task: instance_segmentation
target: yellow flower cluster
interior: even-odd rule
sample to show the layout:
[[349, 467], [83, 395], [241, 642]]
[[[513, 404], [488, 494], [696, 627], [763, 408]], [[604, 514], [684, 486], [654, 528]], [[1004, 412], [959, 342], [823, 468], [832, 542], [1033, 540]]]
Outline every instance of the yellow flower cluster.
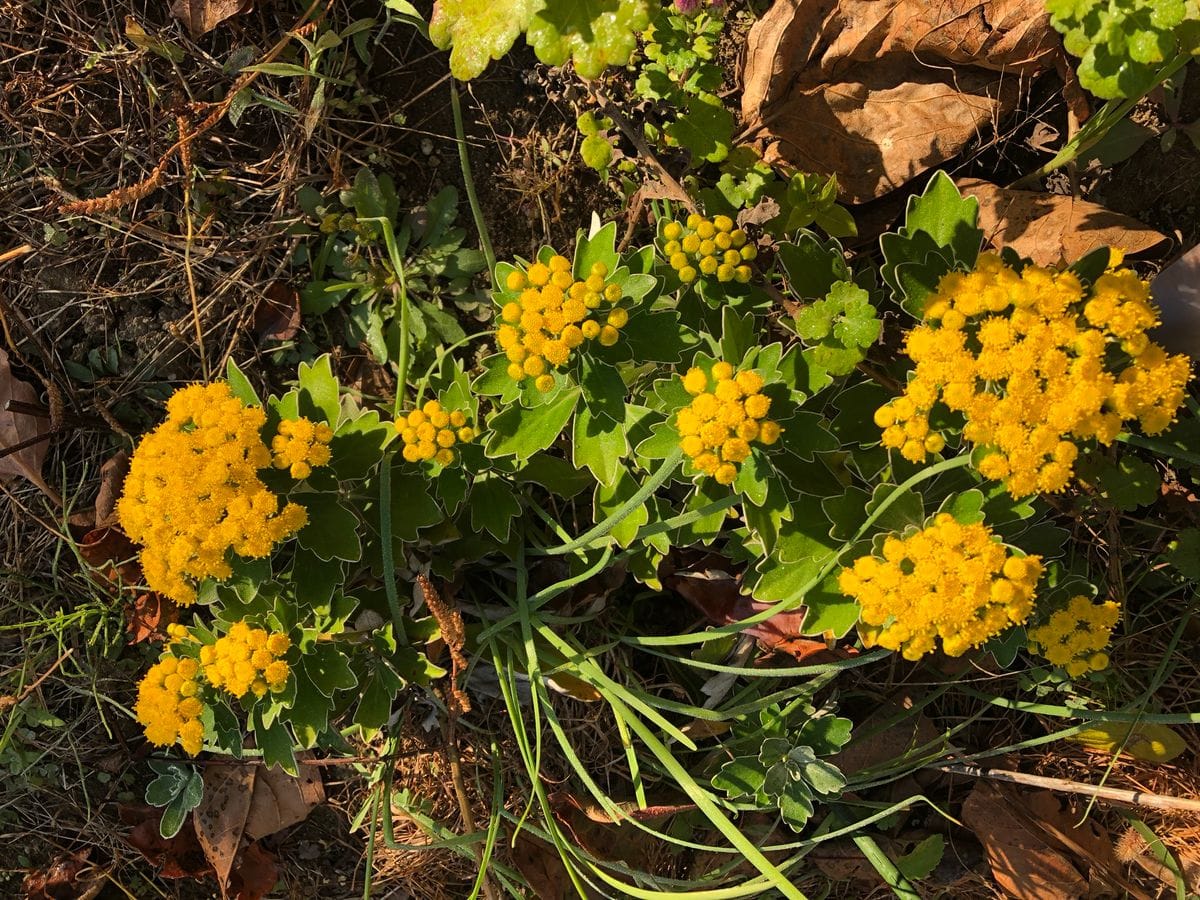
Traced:
[[1071, 598], [1067, 607], [1053, 613], [1045, 623], [1029, 630], [1030, 651], [1041, 655], [1054, 665], [1064, 668], [1074, 678], [1090, 671], [1101, 671], [1109, 665], [1109, 657], [1103, 650], [1110, 642], [1112, 632], [1119, 618], [1119, 605], [1113, 601], [1093, 602], [1086, 596], [1080, 595]]
[[452, 448], [458, 443], [470, 443], [475, 437], [475, 430], [467, 424], [466, 415], [460, 410], [446, 411], [440, 401], [435, 399], [427, 402], [419, 409], [414, 409], [404, 418], [397, 421], [396, 426], [404, 445], [403, 458], [409, 462], [427, 461], [432, 460], [444, 466], [453, 463], [455, 456]]
[[719, 282], [749, 283], [753, 273], [748, 263], [757, 257], [757, 249], [747, 241], [747, 235], [728, 216], [718, 215], [710, 219], [694, 213], [687, 218], [686, 224], [673, 220], [664, 225], [659, 243], [661, 251], [684, 285], [691, 283], [701, 276], [715, 276]]
[[269, 633], [263, 629], [250, 627], [245, 621], [233, 623], [225, 635], [212, 644], [200, 648], [200, 659], [205, 679], [215, 687], [223, 690], [238, 698], [249, 692], [261, 698], [269, 690], [277, 692], [285, 687], [290, 670], [287, 662], [281, 658], [291, 646], [288, 636], [281, 633]]
[[532, 376], [539, 391], [549, 392], [555, 383], [549, 370], [566, 366], [573, 351], [587, 340], [598, 340], [602, 346], [609, 347], [617, 343], [620, 331], [628, 323], [629, 311], [617, 305], [623, 295], [622, 286], [605, 280], [609, 274], [606, 263], [596, 262], [585, 280], [575, 280], [570, 261], [556, 254], [545, 264], [538, 262], [529, 267], [528, 272], [512, 271], [504, 283], [509, 292], [520, 292], [518, 299], [505, 304], [501, 312], [502, 323], [497, 332], [498, 344], [509, 360], [508, 375], [518, 381]]
[[772, 446], [779, 438], [781, 429], [778, 423], [765, 418], [770, 410], [771, 399], [761, 393], [764, 379], [755, 371], [736, 372], [729, 362], [718, 362], [712, 368], [711, 378], [699, 367], [690, 368], [683, 379], [683, 387], [694, 397], [689, 405], [679, 410], [676, 424], [681, 437], [681, 447], [697, 469], [725, 486], [736, 480], [739, 465], [751, 454], [750, 441]]
[[883, 543], [883, 559], [870, 555], [861, 557], [838, 575], [842, 593], [855, 599], [861, 607], [860, 633], [865, 643], [901, 651], [906, 659], [915, 660], [935, 649], [935, 640], [940, 637], [945, 654], [956, 657], [1014, 625], [1024, 623], [1032, 613], [1034, 589], [1043, 570], [1039, 556], [1012, 557], [983, 524], [962, 525], [946, 513], [937, 515], [930, 525], [908, 537], [888, 536]]
[[276, 543], [299, 530], [306, 522], [305, 508], [288, 502], [281, 510], [279, 498], [266, 487], [256, 473], [271, 464], [271, 454], [259, 436], [266, 417], [260, 408], [243, 406], [223, 381], [208, 385], [193, 385], [179, 390], [168, 400], [166, 421], [141, 440], [133, 456], [118, 508], [120, 523], [130, 538], [142, 545], [141, 562], [148, 586], [184, 606], [196, 600], [195, 581], [209, 577], [225, 579], [232, 573], [225, 555], [230, 551], [245, 557], [266, 557]]
[[884, 446], [897, 449], [914, 463], [943, 447], [942, 437], [930, 430], [929, 412], [938, 400], [965, 417], [964, 439], [987, 449], [978, 469], [985, 477], [1004, 481], [1013, 497], [1063, 490], [1071, 481], [1079, 442], [1093, 438], [1109, 445], [1128, 420], [1137, 420], [1145, 432], [1155, 434], [1169, 426], [1183, 401], [1191, 370], [1185, 355], [1169, 356], [1145, 334], [1158, 321], [1147, 284], [1126, 268], [1104, 273], [1088, 291], [1074, 274], [1030, 266], [1018, 273], [993, 254], [984, 254], [974, 272], [947, 274], [926, 304], [923, 323], [908, 333], [906, 351], [917, 365], [903, 395], [875, 412]]
[[200, 718], [205, 706], [199, 697], [200, 686], [198, 681], [199, 667], [195, 660], [187, 658], [179, 659], [172, 655], [164, 655], [146, 674], [139, 685], [135, 711], [138, 722], [144, 726], [146, 738], [155, 746], [168, 746], [178, 742], [188, 754], [194, 755], [200, 752], [204, 730]]
[[333, 430], [326, 423], [315, 423], [302, 417], [294, 420], [284, 420], [280, 422], [276, 435], [272, 440], [273, 463], [276, 468], [289, 470], [292, 479], [305, 480], [311, 473], [313, 468], [327, 465], [331, 456], [329, 444], [333, 436]]

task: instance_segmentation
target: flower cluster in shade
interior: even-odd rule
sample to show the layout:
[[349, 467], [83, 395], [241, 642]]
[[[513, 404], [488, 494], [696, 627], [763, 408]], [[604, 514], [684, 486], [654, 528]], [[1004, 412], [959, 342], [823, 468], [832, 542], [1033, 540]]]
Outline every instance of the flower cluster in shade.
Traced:
[[1184, 399], [1191, 368], [1185, 355], [1169, 355], [1145, 333], [1159, 321], [1147, 284], [1129, 269], [1109, 270], [1088, 287], [1073, 273], [1028, 266], [1018, 272], [993, 254], [984, 254], [973, 272], [947, 274], [925, 304], [923, 322], [908, 333], [905, 351], [917, 365], [903, 395], [875, 412], [884, 447], [898, 449], [905, 458], [917, 463], [943, 446], [942, 436], [931, 430], [929, 416], [938, 402], [964, 417], [963, 438], [984, 450], [978, 469], [986, 478], [1003, 481], [1013, 497], [1064, 490], [1072, 480], [1080, 442], [1094, 439], [1107, 446], [1134, 419], [1147, 434], [1158, 434], [1170, 425]]
[[189, 755], [196, 755], [201, 749], [204, 728], [200, 719], [205, 707], [200, 697], [199, 667], [196, 660], [167, 654], [149, 669], [138, 686], [138, 694], [134, 710], [138, 722], [143, 726], [147, 740], [156, 746], [165, 747], [178, 742]]
[[302, 417], [297, 419], [281, 421], [271, 445], [273, 466], [288, 470], [293, 479], [300, 480], [308, 478], [314, 468], [324, 466], [330, 461], [331, 455], [329, 444], [333, 436], [331, 427], [324, 423], [316, 423]]
[[197, 581], [210, 577], [220, 580], [231, 576], [228, 553], [252, 558], [266, 557], [275, 545], [304, 526], [307, 520], [303, 506], [285, 503], [260, 480], [258, 471], [271, 465], [271, 454], [259, 434], [266, 418], [261, 408], [242, 405], [223, 381], [207, 385], [192, 385], [179, 390], [167, 401], [167, 420], [141, 440], [133, 455], [117, 509], [121, 525], [132, 540], [142, 545], [140, 558], [147, 585], [183, 606], [195, 602]]
[[1039, 556], [1012, 556], [984, 524], [962, 524], [944, 512], [924, 528], [906, 537], [891, 534], [883, 541], [882, 558], [871, 555], [861, 557], [839, 574], [839, 587], [844, 594], [855, 599], [861, 607], [859, 630], [864, 643], [901, 651], [905, 658], [913, 661], [934, 650], [939, 637], [944, 653], [956, 657], [1009, 628], [1024, 623], [1032, 613], [1035, 588], [1043, 570]]
[[476, 436], [475, 430], [468, 425], [465, 413], [459, 410], [447, 411], [439, 400], [433, 399], [428, 401], [419, 409], [414, 409], [395, 423], [403, 444], [403, 458], [409, 462], [433, 461], [444, 466], [453, 463], [455, 459], [454, 447], [460, 443], [470, 443]]
[[746, 235], [728, 216], [718, 215], [711, 219], [692, 213], [685, 222], [670, 221], [663, 226], [659, 243], [661, 252], [684, 284], [690, 284], [700, 277], [714, 277], [720, 282], [748, 283], [752, 277], [752, 270], [748, 263], [757, 257], [756, 247], [749, 243]]
[[1113, 601], [1094, 602], [1086, 596], [1080, 595], [1071, 598], [1066, 607], [1051, 614], [1041, 625], [1028, 629], [1029, 650], [1042, 656], [1054, 665], [1064, 669], [1073, 677], [1107, 668], [1110, 659], [1105, 651], [1120, 615], [1119, 605]]
[[571, 264], [564, 256], [555, 255], [546, 263], [537, 262], [524, 271], [516, 270], [509, 273], [505, 281], [506, 290], [519, 294], [517, 299], [507, 302], [501, 310], [502, 323], [497, 332], [497, 342], [509, 361], [507, 372], [515, 381], [534, 378], [537, 389], [546, 393], [553, 388], [554, 380], [551, 370], [567, 366], [575, 350], [587, 341], [596, 341], [606, 348], [615, 345], [629, 319], [629, 311], [618, 305], [624, 294], [619, 284], [608, 280], [608, 266], [602, 262], [595, 262], [585, 279], [577, 280], [572, 273]]
[[739, 465], [751, 454], [751, 441], [770, 446], [780, 438], [780, 424], [767, 418], [772, 400], [760, 392], [764, 384], [762, 376], [751, 370], [736, 372], [730, 363], [722, 361], [712, 365], [711, 377], [698, 367], [690, 368], [683, 379], [683, 386], [694, 399], [677, 413], [676, 426], [681, 437], [680, 446], [696, 469], [726, 486], [736, 479]]

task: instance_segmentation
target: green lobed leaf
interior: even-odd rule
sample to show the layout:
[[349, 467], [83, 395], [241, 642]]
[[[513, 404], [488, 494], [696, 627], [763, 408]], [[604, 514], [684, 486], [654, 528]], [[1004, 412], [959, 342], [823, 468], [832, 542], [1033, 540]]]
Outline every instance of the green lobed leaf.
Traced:
[[332, 371], [330, 354], [323, 354], [310, 365], [304, 362], [300, 363], [298, 370], [299, 396], [299, 412], [306, 417], [325, 422], [336, 428], [340, 414], [339, 391], [338, 383]]
[[469, 503], [471, 526], [474, 531], [479, 532], [486, 530], [502, 543], [508, 540], [512, 521], [521, 512], [521, 505], [510, 484], [504, 479], [497, 476], [476, 481], [472, 488]]
[[[608, 65], [625, 65], [637, 46], [637, 39], [649, 23], [649, 5], [647, 0], [541, 0], [528, 24], [526, 38], [541, 61], [551, 65], [562, 65], [571, 58], [579, 75], [588, 79], [598, 77]], [[494, 3], [489, 6], [490, 14], [499, 18], [519, 11], [508, 9], [497, 10]]]
[[487, 456], [491, 458], [515, 456], [519, 459], [527, 459], [535, 453], [551, 446], [560, 435], [575, 409], [581, 395], [580, 388], [573, 387], [563, 391], [551, 402], [530, 409], [520, 406], [510, 406], [490, 421], [489, 428], [491, 435], [486, 448]]
[[352, 510], [342, 504], [335, 494], [297, 494], [294, 499], [308, 511], [308, 522], [296, 537], [300, 546], [310, 551], [323, 561], [338, 559], [353, 562], [361, 558], [362, 552], [358, 534], [359, 519]]
[[435, 6], [429, 27], [429, 36], [434, 45], [442, 49], [451, 49], [450, 62], [451, 75], [461, 80], [470, 80], [480, 75], [491, 61], [499, 59], [509, 52], [518, 37], [528, 26], [542, 0], [440, 0]]

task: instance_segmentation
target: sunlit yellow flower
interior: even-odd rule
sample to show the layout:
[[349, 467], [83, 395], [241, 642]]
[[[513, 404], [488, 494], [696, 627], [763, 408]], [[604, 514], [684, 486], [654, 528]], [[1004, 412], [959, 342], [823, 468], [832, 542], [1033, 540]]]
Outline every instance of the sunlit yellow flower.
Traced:
[[676, 427], [681, 436], [680, 446], [695, 468], [724, 485], [732, 484], [737, 477], [738, 467], [751, 453], [750, 440], [769, 446], [778, 440], [781, 430], [777, 422], [764, 419], [770, 408], [771, 400], [760, 392], [764, 384], [762, 377], [754, 371], [736, 372], [731, 364], [722, 361], [713, 364], [711, 377], [698, 367], [691, 368], [682, 376], [683, 387], [694, 397], [689, 405], [679, 410], [676, 416]]
[[841, 592], [857, 601], [861, 608], [860, 631], [865, 643], [901, 651], [906, 659], [914, 660], [934, 650], [940, 637], [943, 651], [952, 657], [960, 655], [1014, 625], [1023, 624], [1032, 613], [1035, 588], [1043, 569], [1039, 556], [1012, 557], [986, 526], [979, 524], [962, 525], [946, 513], [937, 515], [929, 526], [906, 537], [891, 535], [883, 542], [882, 559], [874, 555], [862, 556], [838, 575]]
[[513, 271], [504, 280], [508, 292], [519, 292], [518, 300], [506, 303], [501, 310], [502, 325], [497, 329], [497, 344], [509, 361], [506, 372], [514, 380], [534, 379], [535, 387], [544, 393], [553, 389], [555, 380], [549, 370], [562, 368], [569, 364], [574, 351], [588, 341], [597, 341], [604, 347], [614, 346], [629, 319], [629, 311], [617, 305], [624, 295], [621, 285], [607, 280], [610, 274], [606, 264], [597, 261], [583, 280], [572, 277], [570, 260], [555, 254], [547, 264], [536, 263], [525, 272]]
[[193, 385], [177, 391], [167, 403], [168, 419], [142, 439], [135, 450], [117, 509], [125, 533], [143, 547], [140, 558], [147, 585], [183, 606], [196, 601], [196, 582], [207, 577], [222, 579], [230, 577], [229, 551], [244, 557], [266, 557], [277, 543], [300, 529], [307, 522], [304, 508], [291, 502], [283, 505], [258, 477], [258, 470], [272, 465], [271, 454], [259, 435], [266, 418], [261, 408], [244, 406], [222, 381], [209, 385]]
[[728, 216], [718, 215], [711, 219], [692, 213], [685, 222], [669, 221], [663, 227], [659, 241], [659, 249], [663, 257], [676, 272], [684, 284], [692, 283], [701, 275], [708, 277], [715, 276], [719, 283], [748, 283], [754, 274], [748, 263], [757, 256], [755, 248], [749, 244], [746, 235]]
[[211, 685], [236, 697], [241, 697], [250, 692], [259, 698], [269, 691], [276, 692], [283, 690], [286, 685], [290, 669], [283, 657], [291, 646], [289, 638], [283, 633], [269, 633], [264, 629], [252, 627], [243, 620], [232, 624], [227, 632], [214, 643], [200, 648], [200, 659], [204, 677]]
[[198, 666], [195, 660], [167, 654], [148, 670], [139, 684], [135, 712], [138, 722], [143, 725], [147, 740], [156, 746], [165, 747], [177, 743], [191, 756], [200, 753], [204, 729], [200, 719], [205, 706], [199, 696]]
[[1185, 355], [1170, 356], [1145, 335], [1158, 321], [1147, 284], [1126, 268], [1109, 270], [1088, 289], [1074, 274], [1029, 266], [1017, 273], [995, 255], [984, 254], [973, 272], [947, 274], [925, 304], [924, 322], [909, 332], [905, 350], [917, 365], [903, 395], [875, 412], [883, 443], [915, 463], [942, 449], [945, 439], [930, 430], [928, 417], [937, 400], [964, 417], [963, 438], [985, 450], [978, 469], [986, 477], [1004, 481], [1012, 496], [1061, 491], [1071, 483], [1079, 443], [1093, 439], [1107, 446], [1130, 421], [1137, 421], [1146, 433], [1157, 434], [1169, 426], [1183, 402], [1191, 372]]

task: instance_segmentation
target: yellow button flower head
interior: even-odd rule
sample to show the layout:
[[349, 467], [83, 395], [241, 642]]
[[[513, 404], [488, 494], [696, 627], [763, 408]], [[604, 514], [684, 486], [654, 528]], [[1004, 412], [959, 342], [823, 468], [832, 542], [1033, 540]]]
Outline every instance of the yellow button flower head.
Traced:
[[574, 279], [569, 259], [555, 254], [547, 264], [536, 263], [524, 272], [517, 270], [510, 272], [505, 279], [506, 291], [518, 294], [518, 300], [506, 302], [501, 310], [501, 324], [497, 330], [497, 343], [508, 359], [508, 375], [517, 382], [532, 377], [537, 388], [544, 393], [553, 389], [556, 380], [550, 370], [563, 368], [569, 364], [575, 350], [588, 341], [596, 341], [606, 347], [615, 345], [629, 318], [628, 311], [617, 305], [624, 295], [621, 285], [607, 280], [610, 274], [606, 264], [597, 261], [583, 280]]
[[135, 712], [138, 722], [143, 725], [147, 740], [156, 746], [165, 747], [177, 743], [191, 756], [200, 753], [204, 728], [200, 720], [205, 706], [200, 698], [199, 669], [196, 660], [165, 654], [147, 672], [139, 684]]
[[264, 629], [252, 627], [243, 620], [230, 625], [228, 632], [213, 644], [201, 647], [200, 660], [205, 678], [211, 685], [236, 697], [241, 697], [249, 692], [260, 698], [269, 691], [276, 692], [283, 690], [286, 685], [290, 669], [283, 657], [291, 646], [289, 638], [283, 633], [269, 633]]
[[760, 392], [765, 383], [759, 373], [749, 370], [735, 373], [733, 366], [726, 362], [718, 362], [712, 367], [711, 378], [699, 367], [690, 368], [681, 381], [693, 398], [692, 402], [677, 413], [676, 426], [681, 436], [681, 447], [696, 469], [726, 486], [736, 479], [739, 465], [751, 454], [750, 440], [769, 446], [778, 440], [781, 430], [777, 423], [766, 419], [772, 401]]
[[881, 557], [865, 555], [839, 573], [839, 587], [844, 594], [855, 599], [861, 607], [859, 630], [865, 643], [901, 651], [906, 659], [915, 660], [934, 650], [939, 637], [945, 654], [956, 657], [1014, 625], [1024, 624], [1032, 612], [1035, 588], [1043, 569], [1040, 556], [1012, 557], [986, 526], [978, 524], [963, 525], [944, 512], [925, 528], [906, 537], [894, 535], [885, 538]]
[[974, 272], [947, 274], [925, 304], [923, 323], [909, 332], [905, 349], [917, 366], [903, 396], [876, 411], [875, 422], [882, 430], [882, 443], [915, 463], [942, 449], [945, 438], [930, 430], [928, 416], [937, 400], [965, 418], [964, 439], [987, 450], [978, 468], [985, 477], [1003, 481], [1013, 497], [1061, 491], [1071, 483], [1080, 443], [1093, 439], [1106, 446], [1134, 419], [1150, 435], [1169, 427], [1184, 399], [1191, 368], [1185, 355], [1170, 356], [1145, 333], [1159, 321], [1146, 284], [1127, 268], [1107, 271], [1088, 289], [1074, 274], [1029, 266], [1018, 273], [993, 254], [982, 255]]
[[1107, 668], [1110, 661], [1105, 649], [1110, 642], [1112, 633], [1119, 619], [1119, 605], [1113, 601], [1093, 602], [1086, 596], [1080, 595], [1071, 598], [1066, 608], [1055, 611], [1041, 624], [1029, 630], [1030, 651], [1041, 655], [1054, 665], [1063, 668], [1072, 677]]
[[261, 408], [243, 406], [224, 382], [180, 388], [167, 402], [168, 419], [141, 440], [134, 452], [117, 511], [122, 526], [131, 539], [142, 545], [140, 559], [148, 586], [184, 606], [196, 600], [196, 582], [209, 576], [220, 580], [231, 576], [227, 553], [254, 558], [267, 556], [275, 545], [305, 525], [305, 508], [289, 502], [280, 509], [280, 500], [260, 479], [257, 471], [272, 464], [271, 454], [259, 435], [266, 418]]
[[711, 219], [692, 213], [685, 222], [669, 221], [663, 226], [658, 243], [660, 252], [684, 284], [691, 284], [700, 276], [713, 277], [720, 283], [748, 283], [754, 274], [749, 264], [757, 255], [756, 247], [748, 243], [747, 236], [729, 216], [717, 215]]
[[279, 423], [276, 436], [272, 440], [273, 465], [277, 468], [288, 470], [293, 479], [302, 480], [309, 476], [313, 468], [327, 465], [331, 457], [329, 444], [333, 436], [333, 430], [326, 423], [316, 423], [302, 417], [294, 420], [284, 420]]
[[426, 402], [421, 408], [412, 410], [408, 415], [397, 420], [395, 424], [403, 443], [402, 458], [411, 463], [433, 461], [443, 466], [452, 464], [456, 457], [453, 448], [458, 444], [470, 443], [476, 436], [475, 430], [468, 425], [466, 413], [459, 410], [446, 410], [440, 400], [434, 399]]

